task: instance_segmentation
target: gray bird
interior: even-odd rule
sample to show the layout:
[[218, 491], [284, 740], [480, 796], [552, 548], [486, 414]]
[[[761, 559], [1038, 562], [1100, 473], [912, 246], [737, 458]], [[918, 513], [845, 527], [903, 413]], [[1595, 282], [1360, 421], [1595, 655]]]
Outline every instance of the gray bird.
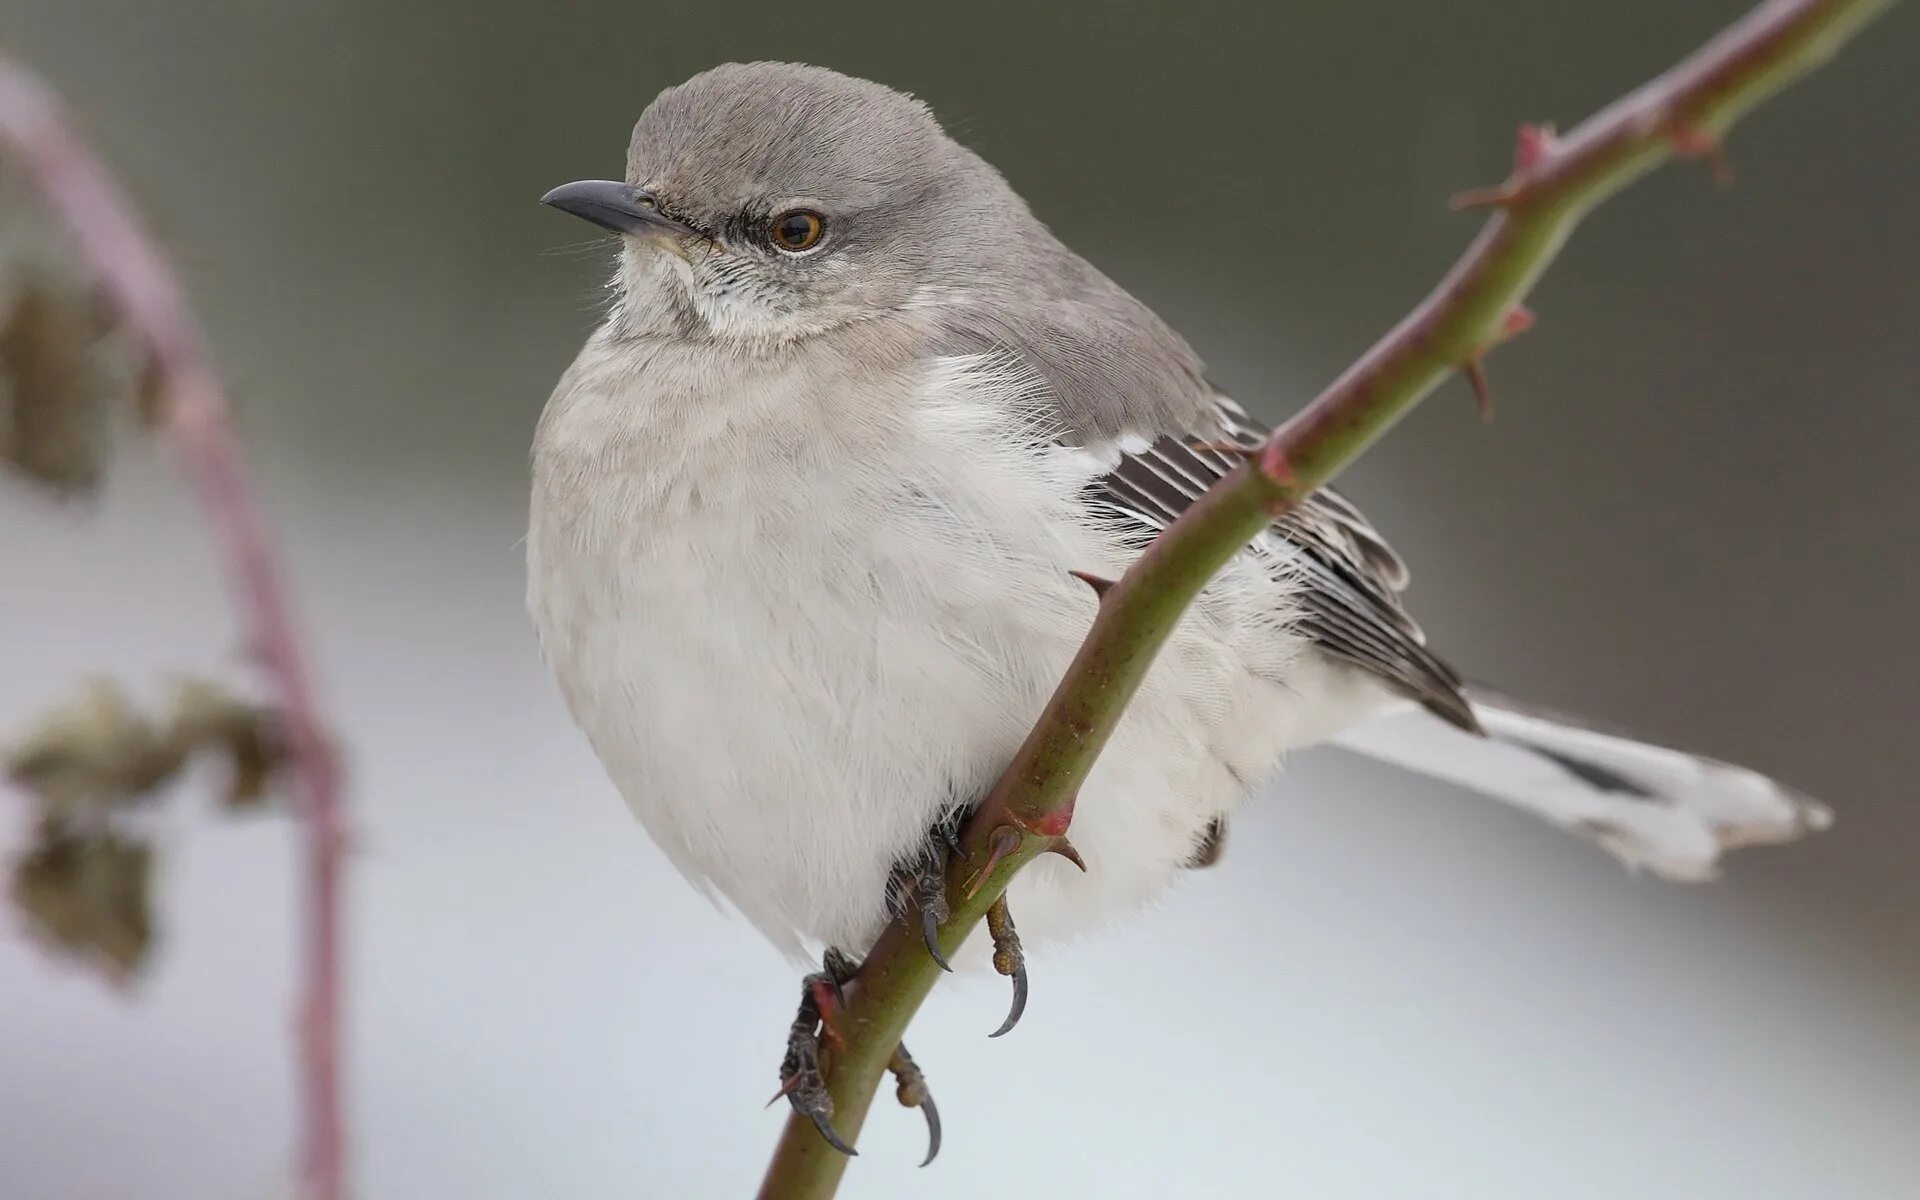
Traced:
[[[535, 435], [529, 555], [529, 609], [569, 709], [645, 829], [689, 880], [725, 898], [786, 952], [826, 946], [836, 975], [897, 915], [937, 926], [945, 841], [1020, 744], [1090, 625], [1098, 600], [1070, 571], [1117, 577], [1150, 538], [1233, 464], [1222, 443], [1254, 444], [1266, 431], [1212, 383], [1191, 348], [1154, 313], [1054, 237], [995, 169], [946, 134], [925, 105], [906, 94], [814, 66], [726, 64], [660, 94], [634, 127], [624, 180], [565, 184], [544, 201], [621, 235], [610, 310], [552, 394]], [[1827, 811], [1748, 769], [1595, 731], [1466, 688], [1402, 608], [1405, 564], [1348, 499], [1324, 489], [1238, 556], [1185, 617], [1081, 792], [1072, 833], [1087, 870], [1047, 857], [1015, 878], [994, 940], [1017, 949], [1010, 913], [1026, 935], [1049, 938], [1113, 921], [1220, 854], [1227, 819], [1294, 748], [1331, 740], [1500, 798], [1599, 843], [1632, 866], [1682, 880], [1708, 877], [1724, 848], [1789, 839], [1827, 822]], [[818, 989], [810, 989], [782, 1068], [783, 1091], [838, 1146], [814, 1054]]]

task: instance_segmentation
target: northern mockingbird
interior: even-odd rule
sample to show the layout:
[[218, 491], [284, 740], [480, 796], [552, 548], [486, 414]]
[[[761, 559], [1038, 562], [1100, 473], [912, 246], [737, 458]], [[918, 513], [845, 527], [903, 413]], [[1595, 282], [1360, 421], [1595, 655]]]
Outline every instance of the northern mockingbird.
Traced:
[[[898, 91], [808, 65], [723, 65], [659, 95], [635, 126], [624, 180], [568, 183], [544, 201], [621, 235], [610, 310], [550, 397], [534, 442], [528, 604], [568, 706], [630, 806], [676, 867], [792, 953], [809, 943], [856, 954], [902, 909], [939, 919], [942, 836], [988, 790], [1027, 732], [1089, 627], [1097, 599], [1070, 571], [1118, 575], [1148, 540], [1231, 465], [1219, 442], [1255, 443], [1266, 431], [1209, 380], [1193, 350], [1154, 313], [1055, 238], [994, 168], [947, 135], [924, 104]], [[1331, 740], [1500, 798], [1598, 842], [1631, 865], [1683, 880], [1708, 876], [1723, 848], [1788, 839], [1826, 822], [1826, 811], [1750, 770], [1592, 730], [1466, 688], [1402, 608], [1405, 564], [1348, 498], [1324, 489], [1248, 548], [1201, 597], [1172, 638], [1080, 794], [1072, 832], [1086, 873], [1047, 857], [1020, 873], [1008, 898], [1024, 932], [1049, 937], [1111, 921], [1219, 855], [1227, 819], [1293, 748]], [[803, 1036], [782, 1070], [790, 1097], [835, 1141]]]

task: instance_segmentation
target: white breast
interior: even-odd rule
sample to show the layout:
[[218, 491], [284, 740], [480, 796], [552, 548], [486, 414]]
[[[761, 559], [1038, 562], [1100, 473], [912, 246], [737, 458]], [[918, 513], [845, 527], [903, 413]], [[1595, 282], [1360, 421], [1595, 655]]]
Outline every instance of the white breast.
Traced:
[[[590, 344], [548, 407], [536, 451], [528, 597], [544, 649], [570, 706], [623, 795], [656, 841], [690, 878], [720, 891], [784, 949], [811, 938], [857, 950], [883, 921], [887, 874], [947, 808], [978, 799], [1018, 745], [1085, 632], [1096, 601], [1068, 569], [1118, 572], [1127, 554], [1079, 503], [1086, 458], [1054, 450], [1018, 377], [987, 359], [950, 359], [853, 374], [830, 349], [740, 363], [667, 343]], [[1024, 933], [1041, 937], [1097, 921], [1150, 897], [1179, 867], [1212, 817], [1229, 807], [1299, 734], [1297, 643], [1282, 631], [1286, 598], [1264, 573], [1249, 567], [1217, 589], [1181, 630], [1081, 796], [1073, 836], [1093, 870], [1086, 878], [1047, 862], [1022, 875], [1012, 899]]]

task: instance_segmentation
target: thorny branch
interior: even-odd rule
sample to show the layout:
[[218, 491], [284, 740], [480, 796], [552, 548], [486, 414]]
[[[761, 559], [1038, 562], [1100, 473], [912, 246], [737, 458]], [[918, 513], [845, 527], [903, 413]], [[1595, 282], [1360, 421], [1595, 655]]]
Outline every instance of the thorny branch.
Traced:
[[154, 403], [153, 418], [174, 449], [224, 558], [248, 648], [257, 657], [274, 691], [276, 714], [297, 784], [307, 837], [306, 964], [299, 1023], [303, 1082], [303, 1174], [311, 1200], [342, 1200], [345, 1194], [344, 1130], [340, 1065], [341, 897], [344, 828], [342, 773], [318, 706], [266, 525], [249, 487], [228, 405], [192, 311], [170, 267], [142, 228], [120, 190], [74, 129], [49, 90], [23, 68], [0, 56], [0, 144], [65, 226], [104, 298], [139, 346]]
[[[1512, 174], [1504, 185], [1458, 198], [1457, 206], [1495, 209], [1470, 248], [1429, 296], [1314, 400], [1162, 533], [1119, 581], [1103, 591], [1099, 612], [1081, 649], [1019, 752], [967, 827], [947, 880], [951, 915], [938, 932], [943, 953], [953, 955], [1017, 871], [1042, 853], [1070, 851], [1066, 836], [1078, 790], [1184, 609], [1222, 566], [1271, 523], [1331, 478], [1451, 373], [1464, 373], [1484, 405], [1488, 396], [1481, 360], [1488, 348], [1532, 324], [1521, 302], [1586, 211], [1671, 157], [1704, 158], [1720, 179], [1728, 174], [1720, 140], [1740, 115], [1826, 58], [1893, 0], [1768, 0], [1670, 71], [1621, 99], [1560, 138], [1544, 125], [1522, 129]], [[856, 1139], [888, 1060], [941, 972], [917, 933], [898, 920], [882, 934], [851, 985], [838, 1024], [845, 1041], [827, 1067], [835, 1124], [843, 1137]], [[761, 1200], [819, 1200], [834, 1194], [848, 1162], [798, 1113], [789, 1116], [760, 1191]]]

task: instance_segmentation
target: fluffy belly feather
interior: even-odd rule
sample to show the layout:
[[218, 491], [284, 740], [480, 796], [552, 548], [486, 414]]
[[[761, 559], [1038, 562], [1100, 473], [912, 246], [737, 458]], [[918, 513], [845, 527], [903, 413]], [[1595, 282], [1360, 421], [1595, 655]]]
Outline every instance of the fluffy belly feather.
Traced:
[[[530, 603], [545, 651], [571, 708], [628, 804], [683, 873], [726, 898], [785, 950], [811, 939], [858, 951], [884, 921], [887, 876], [947, 810], [977, 801], [1015, 750], [1086, 631], [1096, 600], [1067, 570], [1118, 571], [1129, 552], [1080, 508], [1078, 469], [1006, 408], [1014, 394], [975, 364], [960, 364], [918, 384], [918, 402], [840, 422], [813, 417], [804, 440], [783, 425], [810, 396], [760, 391], [731, 403], [724, 437], [749, 439], [754, 455], [721, 446], [702, 412], [576, 387], [543, 420], [529, 545]], [[1090, 873], [1044, 861], [1017, 879], [1012, 899], [1024, 934], [1044, 938], [1093, 925], [1145, 902], [1181, 867], [1212, 818], [1232, 806], [1289, 742], [1299, 698], [1281, 682], [1293, 648], [1274, 620], [1286, 597], [1268, 574], [1250, 568], [1214, 591], [1182, 628], [1081, 793], [1073, 833]], [[1239, 618], [1263, 632], [1258, 654], [1233, 648]], [[890, 463], [889, 471], [847, 470], [847, 461]], [[1249, 740], [1249, 719], [1268, 723]]]

